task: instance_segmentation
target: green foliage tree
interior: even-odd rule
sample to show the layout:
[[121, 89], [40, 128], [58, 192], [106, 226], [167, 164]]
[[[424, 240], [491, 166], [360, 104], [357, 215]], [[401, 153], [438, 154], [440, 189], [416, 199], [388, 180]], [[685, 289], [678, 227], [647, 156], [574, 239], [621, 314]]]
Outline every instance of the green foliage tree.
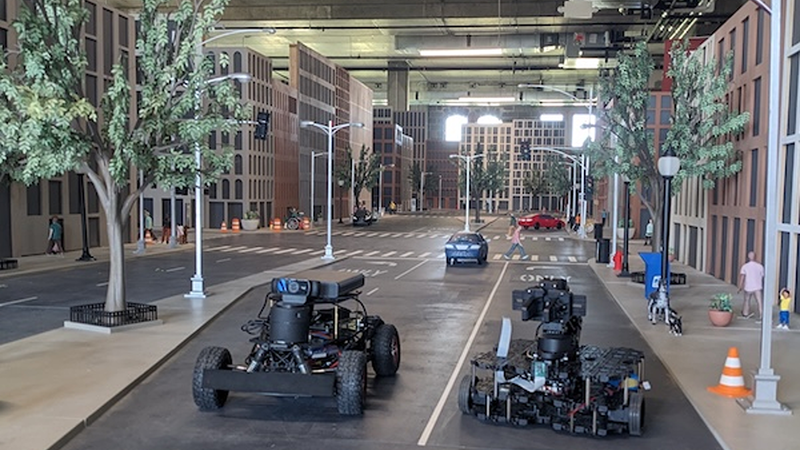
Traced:
[[544, 178], [548, 192], [552, 195], [563, 200], [570, 192], [572, 185], [572, 181], [569, 170], [564, 164], [564, 158], [550, 154], [545, 157]]
[[[336, 175], [337, 180], [344, 180], [343, 187], [348, 189], [352, 188], [352, 191], [356, 204], [360, 204], [359, 196], [363, 189], [370, 190], [378, 184], [378, 175], [380, 167], [380, 155], [371, 150], [363, 145], [353, 167], [353, 150], [349, 146], [346, 150], [346, 155], [339, 166], [336, 169]], [[351, 169], [354, 169], [353, 174], [353, 186], [351, 186]]]
[[[671, 117], [671, 127], [661, 145], [661, 152], [672, 149], [681, 160], [681, 169], [672, 184], [674, 194], [680, 191], [684, 179], [689, 176], [701, 177], [706, 188], [713, 187], [715, 180], [733, 175], [742, 169], [737, 154], [729, 137], [742, 131], [750, 116], [746, 112], [730, 111], [724, 101], [732, 64], [732, 54], [717, 74], [714, 60], [705, 63], [689, 54], [685, 43], [673, 47], [671, 67], [668, 74], [673, 79], [672, 92], [674, 106]], [[654, 221], [653, 249], [657, 250], [661, 245], [661, 219], [663, 211], [663, 180], [657, 168], [658, 157], [654, 148], [652, 135], [647, 128], [647, 114], [650, 92], [648, 83], [653, 67], [652, 58], [647, 51], [646, 43], [636, 44], [632, 55], [621, 55], [617, 69], [610, 75], [601, 79], [600, 100], [600, 122], [605, 127], [600, 140], [588, 144], [587, 150], [593, 163], [592, 172], [598, 176], [626, 175]]]
[[[110, 253], [109, 280], [105, 304], [106, 311], [124, 310], [126, 302], [123, 228], [141, 191], [154, 184], [182, 187], [194, 185], [196, 163], [192, 150], [199, 148], [204, 161], [201, 171], [209, 182], [231, 166], [231, 150], [213, 151], [206, 145], [210, 132], [234, 133], [248, 116], [234, 82], [208, 83], [215, 66], [213, 60], [196, 56], [196, 49], [220, 18], [228, 0], [180, 0], [177, 4], [164, 0], [143, 0], [139, 14], [140, 27], [136, 43], [140, 96], [136, 104], [130, 88], [136, 81], [128, 69], [130, 63], [121, 57], [112, 68], [112, 80], [96, 109], [84, 89], [87, 60], [81, 45], [81, 33], [88, 15], [81, 0], [22, 0], [19, 15], [14, 24], [18, 39], [16, 64], [11, 68], [0, 58], [0, 169], [11, 179], [28, 185], [75, 170], [85, 173], [96, 190], [106, 218]], [[144, 173], [144, 182], [130, 189], [133, 171]], [[219, 63], [226, 67], [228, 58], [221, 57]], [[132, 110], [136, 110], [135, 120], [131, 120]]]
[[418, 194], [418, 207], [421, 208], [424, 206], [424, 198], [429, 195], [434, 194], [436, 189], [434, 184], [431, 180], [438, 179], [438, 175], [435, 170], [435, 169], [429, 166], [425, 171], [425, 182], [423, 187], [422, 166], [419, 161], [415, 161], [410, 164], [407, 178], [411, 186], [412, 191]]
[[[506, 174], [505, 163], [499, 155], [495, 147], [490, 148], [484, 153], [483, 147], [480, 143], [476, 146], [475, 155], [483, 154], [485, 156], [478, 158], [470, 159], [470, 200], [473, 202], [475, 210], [475, 221], [479, 223], [480, 219], [481, 201], [485, 193], [489, 193], [499, 191], [505, 187]], [[455, 161], [462, 169], [459, 174], [459, 183], [460, 189], [464, 190], [466, 186], [466, 176], [465, 161], [459, 158]]]

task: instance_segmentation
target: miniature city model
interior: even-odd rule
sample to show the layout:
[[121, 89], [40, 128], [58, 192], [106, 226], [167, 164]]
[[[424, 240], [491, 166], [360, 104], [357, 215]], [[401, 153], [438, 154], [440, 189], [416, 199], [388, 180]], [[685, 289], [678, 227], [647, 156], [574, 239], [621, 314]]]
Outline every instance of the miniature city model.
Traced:
[[527, 289], [513, 291], [513, 310], [521, 310], [522, 320], [540, 321], [535, 340], [519, 339], [511, 340], [511, 320], [505, 317], [497, 350], [479, 355], [471, 361], [471, 373], [463, 378], [459, 389], [458, 404], [462, 413], [476, 416], [483, 421], [524, 426], [530, 424], [547, 425], [558, 431], [599, 436], [615, 433], [626, 433], [641, 436], [645, 411], [644, 398], [640, 387], [644, 357], [642, 351], [626, 348], [604, 348], [580, 345], [582, 318], [586, 312], [586, 297], [570, 293], [565, 279], [550, 279]]
[[[193, 373], [193, 399], [201, 410], [220, 409], [226, 401], [229, 391], [244, 391], [279, 396], [335, 396], [339, 413], [345, 415], [361, 415], [365, 402], [367, 362], [371, 363], [377, 376], [394, 376], [400, 364], [400, 342], [397, 329], [377, 316], [368, 315], [365, 307], [358, 297], [364, 282], [363, 274], [315, 270], [301, 273], [289, 278], [275, 278], [257, 318], [242, 326], [243, 331], [256, 336], [251, 339], [252, 349], [242, 365], [233, 365], [230, 351], [220, 347], [207, 347], [199, 354]], [[344, 303], [353, 304], [352, 308], [343, 307]]]

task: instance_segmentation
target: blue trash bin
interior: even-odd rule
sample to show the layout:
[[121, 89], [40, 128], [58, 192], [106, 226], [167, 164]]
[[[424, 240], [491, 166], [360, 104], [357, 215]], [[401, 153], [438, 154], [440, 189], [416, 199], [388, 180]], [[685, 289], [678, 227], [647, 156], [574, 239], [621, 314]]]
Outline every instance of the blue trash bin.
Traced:
[[[649, 299], [649, 295], [658, 289], [661, 276], [661, 253], [645, 252], [638, 253], [645, 263], [645, 286], [644, 295], [645, 299]], [[670, 269], [669, 262], [667, 265], [667, 272], [669, 277]], [[667, 285], [667, 292], [669, 292], [669, 285]]]

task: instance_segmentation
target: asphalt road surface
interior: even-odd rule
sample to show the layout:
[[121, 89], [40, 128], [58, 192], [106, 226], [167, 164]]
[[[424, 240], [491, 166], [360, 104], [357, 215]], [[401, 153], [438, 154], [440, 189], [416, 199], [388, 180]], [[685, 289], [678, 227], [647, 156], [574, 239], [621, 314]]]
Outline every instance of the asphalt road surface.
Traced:
[[[585, 262], [594, 245], [570, 239], [564, 232], [526, 231], [526, 251], [540, 256], [536, 262], [493, 259], [509, 247], [504, 235], [508, 223], [499, 221], [485, 228], [484, 235], [491, 238], [489, 264], [448, 267], [440, 255], [444, 236], [464, 226], [454, 219], [402, 218], [392, 218], [364, 232], [415, 232], [415, 236], [337, 236], [334, 247], [360, 252], [338, 261], [329, 269], [365, 273], [366, 281], [361, 297], [370, 312], [397, 326], [402, 342], [402, 362], [397, 377], [376, 379], [369, 370], [367, 406], [363, 417], [339, 417], [333, 399], [279, 398], [232, 392], [225, 407], [215, 412], [198, 412], [191, 395], [192, 368], [201, 349], [209, 345], [229, 347], [235, 362], [241, 363], [250, 349], [249, 336], [238, 328], [258, 313], [267, 288], [256, 289], [235, 304], [102, 417], [66, 445], [67, 450], [152, 449], [199, 450], [229, 448], [296, 449], [300, 448], [351, 449], [416, 449], [422, 447], [449, 449], [719, 449], [719, 445], [655, 356]], [[468, 369], [469, 357], [494, 347], [503, 316], [512, 317], [515, 337], [532, 337], [536, 323], [521, 322], [518, 312], [511, 310], [511, 291], [532, 285], [537, 275], [569, 277], [572, 291], [589, 295], [588, 314], [584, 321], [582, 343], [606, 346], [623, 346], [641, 349], [646, 353], [646, 377], [653, 389], [646, 394], [647, 410], [643, 437], [612, 436], [604, 438], [579, 437], [556, 433], [548, 428], [487, 425], [460, 413], [456, 404], [457, 382]], [[322, 241], [309, 235], [290, 239], [288, 234], [281, 237], [283, 249], [301, 245], [293, 239], [310, 239], [317, 249]], [[278, 243], [247, 243], [243, 238], [223, 245], [278, 247]]]

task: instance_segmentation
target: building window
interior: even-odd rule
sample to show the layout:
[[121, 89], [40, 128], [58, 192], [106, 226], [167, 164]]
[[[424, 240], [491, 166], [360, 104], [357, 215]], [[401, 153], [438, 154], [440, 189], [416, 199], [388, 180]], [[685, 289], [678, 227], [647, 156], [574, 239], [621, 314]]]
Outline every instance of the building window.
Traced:
[[750, 192], [749, 207], [755, 207], [757, 202], [757, 195], [759, 175], [758, 170], [758, 149], [752, 149], [751, 152], [750, 175]]
[[752, 127], [753, 133], [752, 131], [753, 136], [758, 136], [760, 133], [761, 105], [762, 93], [762, 80], [760, 76], [759, 78], [755, 79], [753, 85], [754, 97], [753, 104]]
[[745, 73], [747, 69], [749, 49], [749, 18], [745, 18], [745, 19], [742, 23], [742, 50], [741, 69], [741, 73]]
[[68, 195], [69, 211], [70, 214], [81, 214], [79, 196], [79, 191], [80, 187], [79, 178], [77, 174], [73, 172], [69, 172], [68, 175], [69, 191]]
[[235, 179], [235, 199], [242, 199], [243, 197], [243, 183], [241, 180], [237, 179], [236, 181]]
[[222, 183], [222, 198], [225, 199], [229, 199], [230, 197], [230, 184], [229, 180], [223, 180]]
[[62, 207], [61, 203], [62, 197], [61, 181], [51, 180], [48, 183], [48, 192], [49, 214], [52, 215], [58, 215], [62, 214]]
[[234, 51], [233, 62], [233, 69], [234, 73], [238, 73], [242, 72], [242, 57], [241, 52], [236, 51], [235, 53]]
[[27, 214], [30, 216], [37, 215], [41, 215], [41, 187], [39, 183], [37, 183], [27, 187], [26, 198], [27, 196]]
[[790, 57], [789, 98], [788, 105], [792, 105], [788, 108], [787, 121], [787, 134], [792, 135], [795, 133], [797, 120], [796, 107], [798, 100], [798, 63], [800, 60], [800, 54], [796, 53]]
[[237, 175], [242, 175], [243, 173], [243, 160], [241, 155], [237, 154], [234, 158], [234, 173]]
[[[797, 7], [800, 7], [800, 3], [796, 0], [794, 2], [793, 27], [792, 42], [792, 46], [797, 45], [800, 41], [800, 12]], [[780, 286], [785, 286], [784, 284]]]
[[757, 13], [756, 48], [756, 65], [760, 65], [763, 61], [764, 28], [765, 16], [763, 8], [759, 8]]
[[206, 188], [208, 191], [209, 199], [217, 199], [217, 183], [213, 182], [215, 183], [210, 183], [208, 187]]
[[782, 223], [791, 223], [791, 211], [794, 203], [792, 201], [794, 186], [794, 144], [790, 144], [786, 146], [786, 152], [784, 164], [784, 183], [782, 213]]
[[722, 69], [726, 58], [725, 47], [725, 40], [724, 38], [719, 41], [718, 46], [718, 51], [717, 72], [718, 74], [722, 73]]

